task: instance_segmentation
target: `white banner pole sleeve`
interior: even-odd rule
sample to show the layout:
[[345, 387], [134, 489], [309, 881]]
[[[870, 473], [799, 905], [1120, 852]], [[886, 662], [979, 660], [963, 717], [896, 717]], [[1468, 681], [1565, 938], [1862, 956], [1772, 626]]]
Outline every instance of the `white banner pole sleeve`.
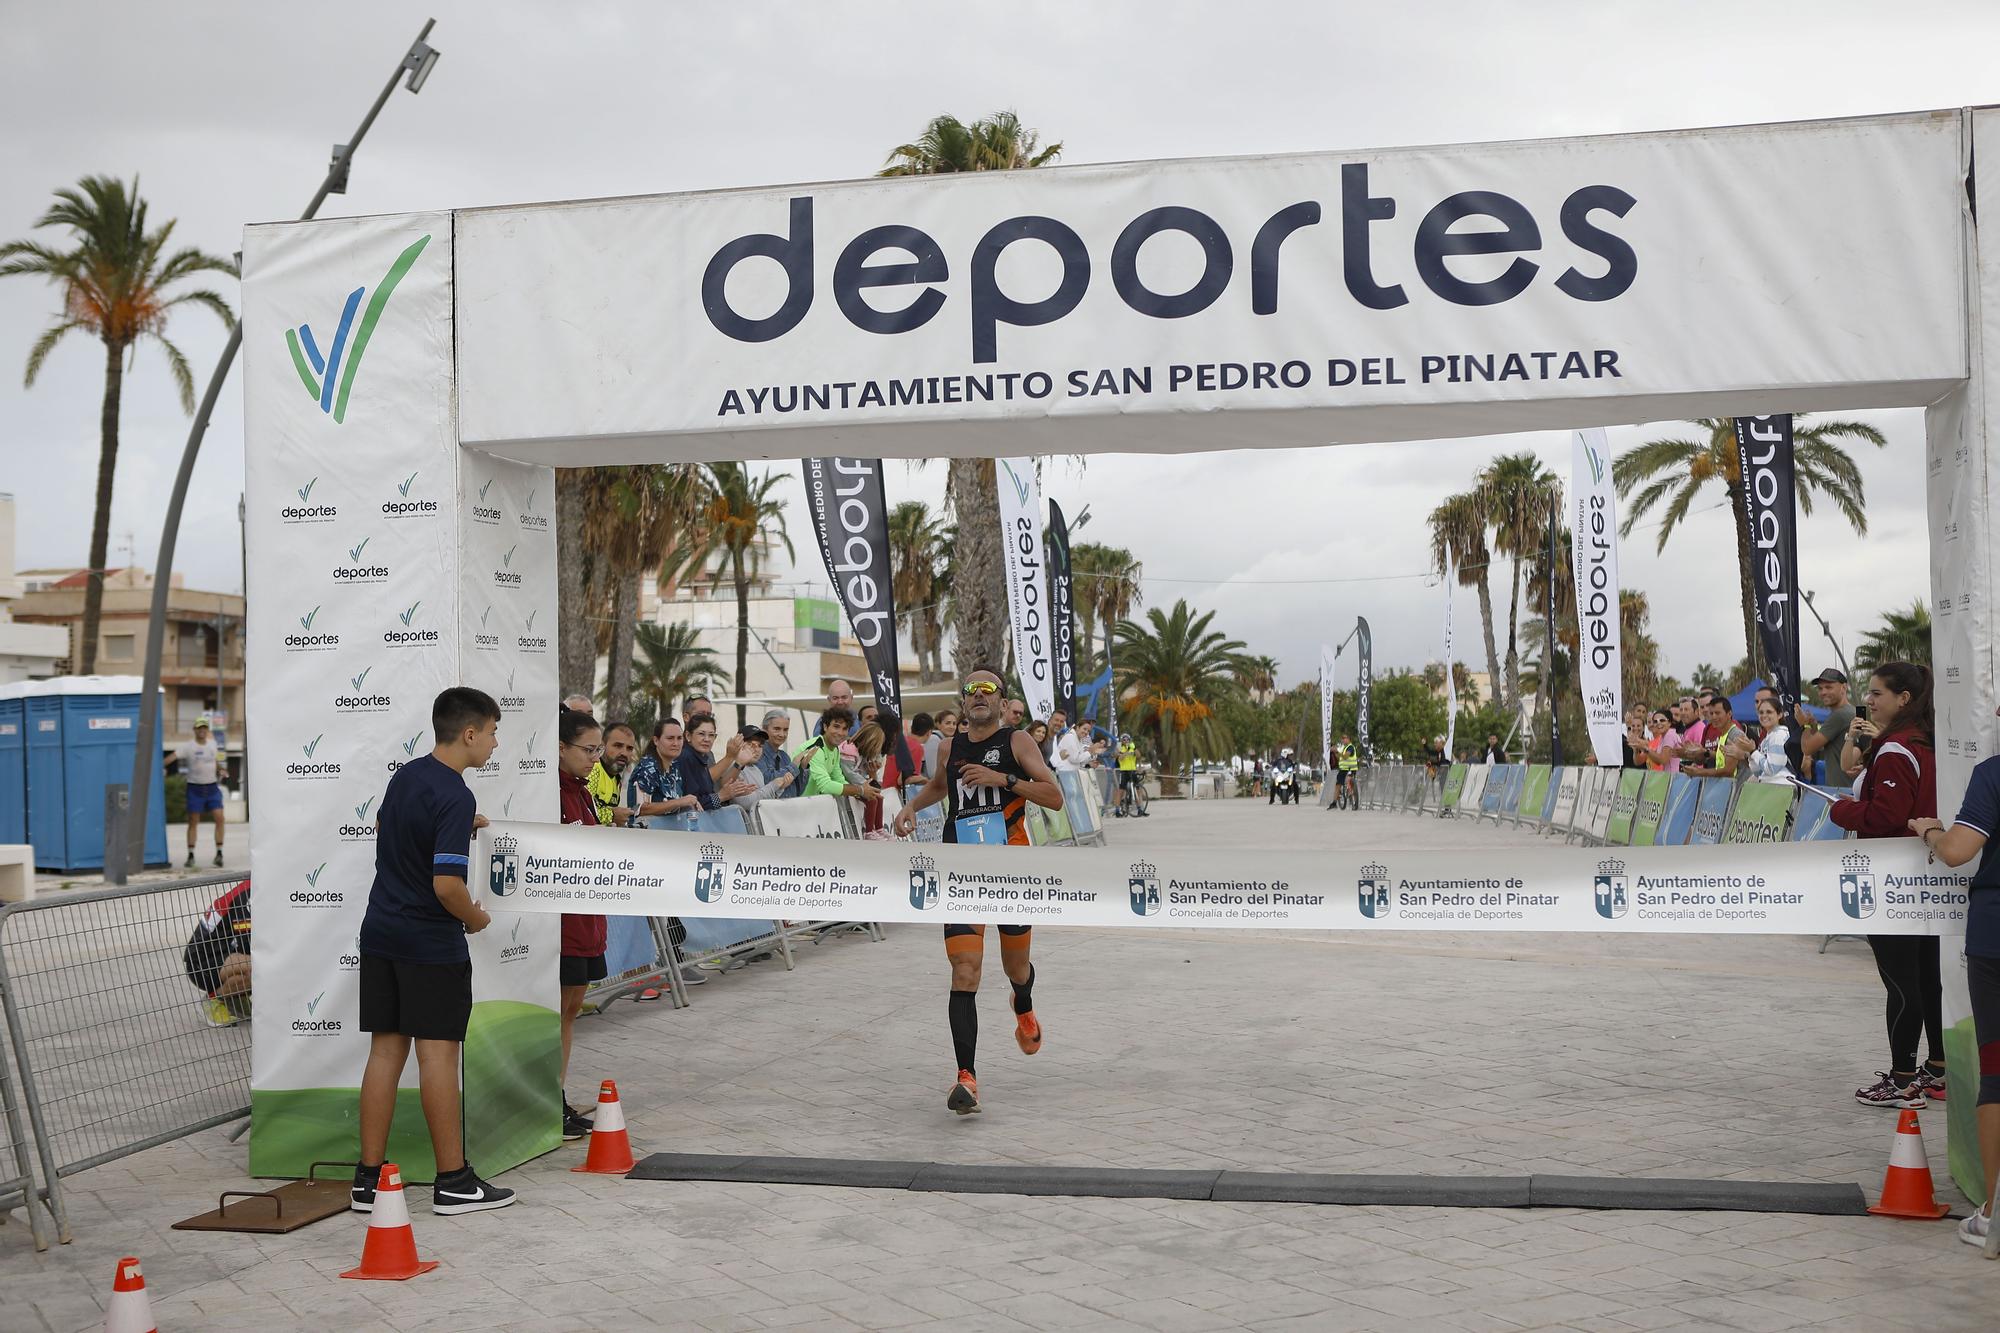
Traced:
[[1054, 689], [1042, 535], [1039, 479], [1032, 459], [1000, 459], [996, 461], [996, 478], [1003, 535], [1010, 621], [1017, 669], [1031, 720], [1047, 720], [1054, 709]]
[[1590, 738], [1600, 766], [1617, 767], [1622, 761], [1622, 681], [1616, 499], [1608, 440], [1601, 428], [1574, 431], [1570, 483], [1572, 550], [1578, 630], [1578, 673]]

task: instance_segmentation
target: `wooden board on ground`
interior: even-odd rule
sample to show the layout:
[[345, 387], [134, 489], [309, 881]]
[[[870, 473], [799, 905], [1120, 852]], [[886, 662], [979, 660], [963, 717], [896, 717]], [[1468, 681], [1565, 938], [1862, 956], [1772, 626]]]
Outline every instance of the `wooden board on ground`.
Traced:
[[[215, 1209], [172, 1224], [172, 1229], [260, 1234], [286, 1234], [310, 1224], [349, 1210], [353, 1163], [314, 1162], [309, 1170], [309, 1179], [287, 1183], [272, 1191], [224, 1190]], [[349, 1175], [334, 1179], [315, 1179], [310, 1175], [323, 1165], [343, 1168]]]

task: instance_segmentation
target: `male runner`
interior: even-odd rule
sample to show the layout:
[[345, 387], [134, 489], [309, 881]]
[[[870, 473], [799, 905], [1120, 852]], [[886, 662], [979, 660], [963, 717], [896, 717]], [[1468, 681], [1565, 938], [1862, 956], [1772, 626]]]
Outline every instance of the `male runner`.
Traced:
[[[983, 669], [970, 673], [963, 686], [965, 724], [951, 740], [945, 763], [897, 815], [894, 832], [905, 839], [914, 832], [917, 812], [942, 800], [947, 804], [942, 841], [1028, 845], [1024, 813], [1028, 801], [1051, 811], [1063, 808], [1063, 796], [1034, 739], [1025, 732], [999, 724], [1004, 704], [1000, 673]], [[947, 1108], [962, 1116], [980, 1110], [975, 1072], [977, 1029], [976, 993], [981, 979], [985, 925], [955, 923], [944, 926], [945, 946], [951, 969], [949, 1019], [958, 1067], [957, 1079], [947, 1098]], [[1012, 987], [1017, 1046], [1029, 1056], [1040, 1050], [1043, 1034], [1032, 1004], [1031, 926], [999, 925], [1003, 967]]]

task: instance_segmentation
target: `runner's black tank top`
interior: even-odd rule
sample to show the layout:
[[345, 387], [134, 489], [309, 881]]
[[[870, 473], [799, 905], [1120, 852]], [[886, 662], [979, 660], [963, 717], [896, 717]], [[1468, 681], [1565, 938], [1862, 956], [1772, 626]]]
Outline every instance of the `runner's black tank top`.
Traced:
[[[959, 774], [965, 764], [978, 764], [1026, 782], [1030, 775], [1018, 764], [1011, 746], [1017, 729], [1002, 726], [984, 741], [974, 742], [968, 731], [962, 730], [953, 737], [946, 764], [947, 809], [942, 841], [960, 842], [958, 821], [963, 817], [999, 814], [1004, 821], [1006, 843], [1028, 845], [1025, 823], [1026, 799], [997, 787], [963, 786]], [[971, 842], [975, 839], [969, 835], [962, 841]]]

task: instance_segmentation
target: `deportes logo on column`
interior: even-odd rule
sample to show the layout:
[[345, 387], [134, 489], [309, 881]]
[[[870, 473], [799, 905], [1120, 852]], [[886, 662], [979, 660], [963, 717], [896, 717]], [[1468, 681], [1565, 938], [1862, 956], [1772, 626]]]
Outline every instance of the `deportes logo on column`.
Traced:
[[391, 757], [386, 764], [386, 771], [392, 774], [416, 757], [426, 733], [420, 729], [399, 743], [400, 757]]
[[365, 686], [375, 667], [371, 666], [350, 677], [348, 689], [336, 693], [332, 702], [336, 713], [351, 714], [377, 713], [387, 711], [392, 705], [392, 697], [378, 691], [370, 691]]
[[501, 567], [493, 571], [493, 582], [496, 587], [507, 588], [518, 588], [522, 583], [522, 573], [511, 569], [512, 560], [519, 548], [518, 541], [501, 554]]
[[481, 613], [473, 635], [474, 650], [496, 652], [500, 649], [500, 637], [491, 623], [493, 606], [489, 603]]
[[500, 506], [488, 502], [489, 492], [494, 483], [494, 478], [489, 478], [479, 486], [476, 497], [470, 509], [472, 519], [475, 523], [488, 526], [495, 526], [500, 522], [501, 514]]
[[435, 500], [411, 496], [420, 473], [414, 471], [396, 482], [397, 498], [382, 501], [381, 511], [385, 516], [393, 518], [427, 517], [436, 515], [439, 511], [439, 503]]
[[289, 780], [322, 780], [337, 779], [341, 773], [341, 764], [322, 755], [322, 748], [325, 738], [323, 733], [300, 745], [299, 757], [287, 763], [285, 767], [285, 777]]
[[934, 859], [924, 854], [918, 854], [911, 857], [909, 865], [909, 899], [912, 909], [927, 910], [937, 907], [940, 899], [939, 877], [936, 872]]
[[[310, 323], [285, 330], [287, 347], [306, 393], [337, 423], [344, 422], [350, 395], [364, 354], [392, 293], [432, 239], [427, 233], [402, 251], [370, 295], [367, 287], [357, 287], [346, 298], [324, 353]], [[365, 310], [361, 308], [364, 296], [368, 298]]]
[[286, 652], [326, 651], [338, 648], [340, 644], [340, 635], [317, 625], [322, 607], [316, 605], [297, 617], [298, 631], [288, 631], [283, 639]]
[[497, 702], [503, 713], [520, 712], [525, 710], [527, 702], [524, 695], [515, 694], [518, 667], [509, 670], [504, 691], [500, 693]]
[[510, 834], [502, 834], [494, 839], [489, 862], [489, 890], [496, 897], [508, 897], [520, 889], [518, 839]]
[[535, 511], [535, 502], [538, 492], [538, 488], [529, 491], [519, 516], [519, 524], [522, 529], [532, 531], [547, 531], [549, 526], [548, 516]]
[[296, 503], [287, 501], [280, 508], [281, 521], [286, 524], [330, 522], [338, 517], [338, 506], [332, 503], [323, 501], [314, 502], [313, 496], [320, 480], [319, 476], [313, 476], [302, 485], [294, 488]]
[[1628, 883], [1625, 872], [1626, 868], [1621, 859], [1611, 858], [1598, 863], [1594, 883], [1594, 903], [1597, 913], [1606, 920], [1623, 918], [1629, 910]]
[[346, 561], [336, 561], [331, 570], [331, 579], [336, 586], [360, 586], [381, 584], [387, 581], [391, 572], [388, 566], [371, 559], [366, 555], [373, 537], [365, 537], [345, 551]]
[[1842, 857], [1839, 878], [1840, 901], [1843, 912], [1856, 920], [1870, 918], [1876, 910], [1876, 898], [1870, 859], [1867, 855], [1857, 852]]
[[502, 964], [518, 963], [526, 960], [531, 952], [531, 941], [523, 941], [520, 936], [525, 917], [517, 915], [509, 939], [509, 944], [501, 949], [500, 960]]
[[726, 879], [725, 850], [721, 845], [710, 842], [701, 845], [694, 880], [694, 894], [701, 903], [712, 903], [722, 901], [726, 893]]
[[522, 773], [542, 773], [548, 771], [548, 762], [545, 758], [537, 757], [535, 753], [539, 737], [539, 730], [530, 733], [525, 749], [525, 754], [517, 762], [517, 770]]
[[433, 628], [427, 628], [417, 623], [422, 603], [421, 599], [397, 612], [400, 628], [392, 628], [383, 632], [384, 644], [393, 648], [436, 645], [440, 640], [440, 632]]
[[1134, 914], [1143, 917], [1157, 914], [1162, 909], [1157, 868], [1152, 862], [1140, 861], [1130, 865], [1128, 874], [1129, 906]]
[[343, 1030], [343, 1023], [339, 1018], [321, 1017], [317, 1014], [329, 992], [322, 990], [304, 1006], [304, 1016], [294, 1018], [290, 1026], [291, 1034], [297, 1036], [322, 1036], [339, 1035]]
[[353, 807], [353, 821], [342, 821], [337, 830], [338, 838], [344, 842], [372, 841], [375, 836], [375, 827], [370, 812], [377, 797], [371, 795]]
[[528, 613], [525, 621], [523, 634], [517, 637], [517, 647], [520, 651], [530, 653], [546, 653], [550, 644], [546, 633], [536, 633], [535, 624], [540, 608]]
[[288, 905], [301, 908], [318, 909], [339, 908], [345, 905], [344, 892], [330, 886], [326, 888], [319, 887], [321, 878], [328, 865], [323, 862], [304, 875], [304, 887], [294, 887], [287, 896]]
[[1357, 887], [1358, 906], [1363, 916], [1370, 919], [1385, 919], [1393, 915], [1394, 907], [1391, 895], [1391, 879], [1387, 867], [1379, 863], [1371, 863], [1361, 867]]

